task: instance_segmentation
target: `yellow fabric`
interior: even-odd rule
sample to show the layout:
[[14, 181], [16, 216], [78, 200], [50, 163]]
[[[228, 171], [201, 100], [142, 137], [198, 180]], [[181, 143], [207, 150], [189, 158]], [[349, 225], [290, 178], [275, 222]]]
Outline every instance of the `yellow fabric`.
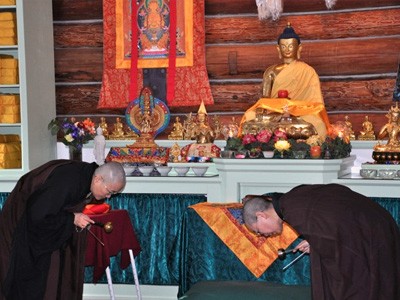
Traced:
[[0, 0], [0, 5], [14, 5], [16, 4], [16, 0]]
[[0, 143], [16, 142], [20, 142], [20, 138], [19, 135], [15, 134], [11, 134], [1, 135], [0, 133]]
[[280, 248], [287, 248], [298, 236], [297, 232], [284, 222], [282, 234], [275, 237], [267, 237], [258, 236], [250, 232], [245, 225], [240, 223], [230, 212], [229, 209], [240, 209], [244, 206], [240, 203], [229, 203], [225, 204], [209, 203], [201, 203], [191, 206], [211, 229], [238, 258], [256, 277], [260, 277], [265, 271], [278, 257], [277, 250]]
[[13, 140], [14, 139], [14, 135], [6, 136], [8, 135], [0, 135], [1, 139], [0, 140], [5, 140], [5, 142], [0, 143], [0, 169], [16, 168], [20, 168], [21, 166], [21, 143], [18, 141], [14, 141], [8, 142], [7, 139]]
[[0, 37], [0, 45], [15, 45], [17, 44], [17, 40], [16, 37]]
[[15, 13], [13, 12], [0, 12], [0, 21], [4, 21], [15, 20]]
[[[0, 37], [2, 38], [11, 37], [15, 37], [16, 35], [16, 29], [12, 28], [4, 28], [0, 27], [1, 31], [0, 29]], [[1, 22], [0, 24], [1, 26]]]
[[5, 105], [18, 105], [20, 104], [19, 95], [0, 95], [0, 104]]
[[0, 72], [1, 76], [18, 76], [18, 71], [15, 69], [0, 69]]
[[0, 56], [0, 68], [10, 69], [14, 69], [18, 68], [18, 60], [14, 58], [7, 56]]
[[1, 114], [0, 117], [0, 123], [20, 123], [21, 121], [20, 115], [18, 114]]
[[[327, 131], [330, 127], [329, 119], [325, 107], [321, 91], [319, 77], [313, 68], [307, 64], [301, 61], [295, 60], [287, 66], [276, 76], [271, 93], [271, 98], [262, 98], [254, 105], [246, 111], [240, 123], [251, 120], [255, 118], [255, 112], [256, 108], [261, 107], [273, 112], [282, 113], [285, 105], [289, 105], [289, 113], [295, 116], [301, 117], [306, 121], [314, 125], [319, 135], [325, 138]], [[278, 98], [278, 90], [287, 90], [291, 100], [287, 99]]]
[[2, 105], [2, 106], [1, 110], [2, 114], [19, 114], [20, 110], [20, 106], [18, 105]]
[[16, 28], [16, 24], [15, 20], [3, 20], [5, 21], [0, 21], [0, 28], [1, 30], [6, 29], [12, 29]]
[[18, 78], [15, 76], [0, 76], [0, 84], [17, 84], [18, 82]]

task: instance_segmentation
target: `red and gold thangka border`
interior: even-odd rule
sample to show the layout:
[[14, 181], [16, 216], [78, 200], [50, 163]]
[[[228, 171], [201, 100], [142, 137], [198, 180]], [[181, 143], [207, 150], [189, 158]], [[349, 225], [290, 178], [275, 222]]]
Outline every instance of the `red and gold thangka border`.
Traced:
[[258, 236], [248, 230], [242, 220], [242, 209], [243, 205], [239, 203], [218, 204], [214, 203], [200, 203], [195, 205], [191, 206], [211, 229], [257, 278], [261, 276], [266, 270], [278, 257], [277, 249], [281, 248], [286, 249], [298, 236], [297, 232], [284, 222], [283, 231], [281, 235], [274, 237], [267, 237]]

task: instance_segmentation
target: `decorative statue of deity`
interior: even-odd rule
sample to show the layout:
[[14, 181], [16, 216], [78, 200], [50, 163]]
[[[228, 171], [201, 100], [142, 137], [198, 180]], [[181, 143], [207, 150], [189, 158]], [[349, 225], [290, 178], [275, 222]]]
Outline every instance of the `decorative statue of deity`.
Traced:
[[215, 135], [215, 139], [218, 139], [220, 136], [222, 132], [222, 127], [221, 122], [218, 115], [214, 115], [212, 120], [214, 133]]
[[96, 163], [99, 165], [101, 165], [105, 163], [105, 152], [106, 142], [105, 137], [104, 137], [102, 128], [99, 126], [96, 130], [97, 135], [95, 136], [94, 140], [94, 144], [93, 153], [95, 157]]
[[365, 119], [363, 123], [362, 124], [362, 129], [359, 134], [358, 137], [359, 140], [375, 140], [376, 138], [374, 131], [374, 128], [372, 122], [370, 121], [368, 116], [365, 116]]
[[345, 121], [344, 122], [346, 125], [348, 129], [348, 133], [350, 141], [351, 140], [355, 140], [355, 135], [353, 129], [352, 123], [350, 121], [349, 116], [346, 115], [345, 117]]
[[112, 132], [109, 136], [110, 139], [120, 139], [124, 138], [124, 125], [122, 122], [120, 117], [117, 117], [116, 120], [116, 124], [115, 122], [113, 126], [113, 130]]
[[106, 118], [105, 117], [101, 117], [100, 119], [100, 123], [99, 125], [102, 130], [103, 135], [107, 140], [109, 135], [108, 129], [108, 125], [106, 121]]
[[267, 68], [263, 75], [262, 94], [262, 98], [246, 112], [242, 119], [242, 124], [255, 118], [257, 108], [262, 107], [269, 112], [283, 113], [283, 106], [288, 105], [290, 114], [297, 117], [314, 126], [319, 136], [324, 139], [330, 126], [323, 99], [318, 75], [313, 68], [304, 62], [300, 61], [300, 55], [302, 47], [299, 37], [289, 23], [282, 33], [278, 38], [278, 43], [277, 48], [281, 63], [273, 65]]
[[187, 116], [183, 126], [184, 128], [184, 140], [191, 140], [194, 133], [194, 129], [196, 125], [195, 118], [192, 114], [191, 111]]
[[[201, 102], [195, 121], [192, 120], [191, 115], [189, 115], [190, 119], [194, 122], [193, 130], [191, 130], [191, 134], [190, 139], [196, 140], [196, 142], [182, 147], [181, 152], [181, 156], [187, 159], [193, 157], [202, 157], [213, 158], [220, 157], [220, 148], [213, 143], [215, 138], [215, 134], [208, 122], [207, 113], [205, 106], [203, 102]], [[188, 123], [185, 124], [188, 125]]]
[[179, 116], [177, 116], [173, 125], [173, 129], [169, 135], [168, 134], [168, 139], [171, 140], [182, 140], [183, 138], [183, 126], [180, 120]]
[[134, 144], [128, 146], [130, 147], [139, 148], [148, 148], [159, 147], [154, 141], [155, 125], [159, 121], [159, 117], [155, 113], [155, 107], [154, 98], [151, 91], [149, 87], [144, 87], [141, 92], [139, 99], [139, 108], [140, 108], [137, 112], [137, 121], [138, 119], [140, 133]]
[[391, 107], [390, 112], [385, 116], [388, 118], [388, 122], [382, 127], [378, 134], [378, 139], [384, 139], [387, 135], [388, 140], [385, 146], [379, 143], [374, 147], [374, 152], [395, 152], [400, 153], [400, 139], [399, 141], [400, 135], [400, 110], [398, 106], [398, 102], [396, 102], [396, 105]]
[[212, 129], [208, 123], [208, 116], [203, 102], [202, 102], [198, 111], [197, 116], [197, 121], [196, 125], [194, 129], [193, 136], [196, 140], [197, 143], [202, 144], [207, 143], [211, 143], [213, 142], [215, 138], [213, 129]]

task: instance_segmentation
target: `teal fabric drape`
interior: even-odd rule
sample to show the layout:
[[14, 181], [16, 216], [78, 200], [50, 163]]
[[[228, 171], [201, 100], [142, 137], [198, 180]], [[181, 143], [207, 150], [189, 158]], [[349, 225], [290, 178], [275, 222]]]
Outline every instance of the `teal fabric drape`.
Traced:
[[[108, 202], [112, 209], [124, 209], [128, 210], [131, 220], [142, 249], [141, 253], [135, 258], [140, 284], [171, 285], [177, 285], [178, 283], [174, 276], [170, 273], [171, 268], [176, 262], [169, 261], [175, 240], [181, 225], [183, 215], [187, 207], [194, 204], [206, 201], [206, 195], [163, 194], [121, 194], [112, 197]], [[131, 267], [124, 270], [119, 269], [119, 256], [111, 258], [111, 264], [110, 268], [112, 275], [113, 283], [127, 283], [131, 284], [134, 282]], [[88, 266], [85, 270], [85, 283], [92, 283], [93, 268]], [[9, 193], [0, 193], [0, 208], [2, 207]], [[107, 281], [105, 274], [98, 283], [106, 283]], [[122, 230], [115, 227], [114, 230]]]
[[[170, 285], [177, 285], [178, 283], [170, 271], [170, 266], [177, 262], [170, 262], [169, 257], [173, 249], [174, 242], [179, 230], [182, 220], [183, 215], [187, 207], [194, 204], [206, 201], [206, 197], [202, 195], [162, 194], [121, 194], [115, 196], [108, 202], [112, 209], [124, 209], [128, 210], [131, 220], [142, 249], [141, 253], [135, 258], [136, 262], [139, 280], [141, 284]], [[111, 264], [110, 268], [113, 280], [113, 283], [134, 283], [133, 278], [132, 271], [130, 267], [124, 270], [120, 270], [119, 265], [119, 256], [111, 258]], [[85, 271], [85, 282], [92, 282], [92, 267], [87, 267]], [[105, 274], [98, 283], [107, 283]]]
[[[186, 293], [192, 285], [198, 282], [208, 280], [235, 280], [264, 281], [294, 285], [301, 285], [310, 284], [310, 272], [309, 257], [305, 256], [284, 272], [282, 272], [282, 267], [295, 258], [289, 254], [285, 260], [276, 260], [266, 271], [260, 278], [256, 278], [240, 261], [228, 247], [221, 241], [201, 218], [193, 209], [189, 208], [185, 213], [183, 218], [182, 225], [176, 245], [179, 250], [174, 252], [178, 256], [175, 260], [180, 262], [177, 269], [173, 270], [176, 275], [179, 282], [179, 297]], [[371, 198], [389, 211], [392, 215], [400, 227], [400, 198]], [[299, 238], [292, 246], [296, 245], [300, 240]]]
[[[142, 251], [136, 259], [140, 282], [144, 284], [167, 285], [180, 285], [180, 294], [184, 293], [195, 283], [202, 280], [265, 280], [287, 284], [300, 284], [309, 283], [309, 268], [308, 257], [304, 257], [297, 263], [286, 271], [282, 273], [281, 268], [292, 258], [288, 257], [285, 261], [277, 260], [259, 279], [255, 278], [247, 269], [211, 230], [192, 209], [186, 209], [191, 205], [206, 201], [206, 197], [202, 195], [160, 194], [121, 194], [112, 198], [109, 202], [114, 209], [124, 209], [128, 210], [135, 230], [142, 247]], [[111, 270], [114, 283], [133, 284], [131, 268], [121, 271], [118, 266], [119, 256], [111, 259]], [[400, 198], [371, 198], [390, 212], [400, 226]], [[86, 268], [85, 282], [92, 283], [91, 268]], [[9, 193], [0, 193], [0, 209], [6, 199]], [[105, 283], [106, 279], [104, 275], [101, 281]]]

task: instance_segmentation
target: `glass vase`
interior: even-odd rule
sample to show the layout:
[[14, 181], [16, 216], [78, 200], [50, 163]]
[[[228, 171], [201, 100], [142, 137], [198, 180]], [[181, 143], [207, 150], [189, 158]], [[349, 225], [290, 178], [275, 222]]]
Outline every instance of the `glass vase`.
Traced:
[[69, 159], [72, 160], [78, 161], [82, 161], [82, 148], [78, 149], [74, 147], [70, 146], [69, 147]]

